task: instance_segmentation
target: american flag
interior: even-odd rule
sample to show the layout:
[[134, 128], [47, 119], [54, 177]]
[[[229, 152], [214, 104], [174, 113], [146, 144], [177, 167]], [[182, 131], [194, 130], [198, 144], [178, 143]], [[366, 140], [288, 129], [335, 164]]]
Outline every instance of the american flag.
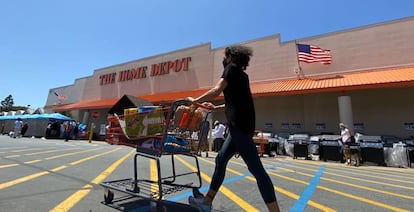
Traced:
[[68, 98], [64, 95], [60, 94], [55, 91], [52, 93], [56, 94], [54, 95], [58, 97], [56, 98], [60, 101], [63, 101], [67, 99]]
[[298, 59], [300, 62], [304, 62], [309, 63], [319, 62], [323, 64], [331, 64], [332, 58], [332, 57], [329, 50], [322, 49], [316, 46], [305, 44], [297, 44], [298, 55]]

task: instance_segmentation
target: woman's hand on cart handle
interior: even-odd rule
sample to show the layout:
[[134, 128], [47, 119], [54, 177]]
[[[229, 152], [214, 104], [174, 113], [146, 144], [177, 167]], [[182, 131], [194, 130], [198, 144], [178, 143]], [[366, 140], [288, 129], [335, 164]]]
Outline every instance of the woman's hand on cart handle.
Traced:
[[215, 110], [219, 109], [224, 108], [224, 104], [220, 105], [214, 105], [213, 103], [209, 102], [204, 102], [200, 104], [200, 103], [193, 102], [193, 104], [199, 107], [200, 107], [210, 110]]
[[198, 103], [196, 98], [191, 97], [187, 97], [186, 100], [187, 100], [192, 103], [192, 104], [205, 109], [212, 110], [217, 109], [222, 107], [219, 106], [215, 106], [213, 103], [209, 102]]
[[202, 104], [207, 105], [209, 105], [207, 106], [215, 110], [220, 109], [221, 109], [225, 108], [225, 104], [217, 105], [215, 105], [210, 102], [205, 102]]
[[216, 106], [210, 102], [207, 102], [199, 103], [195, 101], [193, 101], [192, 104], [198, 107], [200, 107], [208, 110], [212, 110], [216, 109]]
[[[201, 103], [195, 103], [197, 106], [210, 110], [212, 110], [216, 109], [216, 106], [210, 102], [202, 102], [204, 103], [199, 104]], [[194, 102], [192, 103], [194, 104]]]

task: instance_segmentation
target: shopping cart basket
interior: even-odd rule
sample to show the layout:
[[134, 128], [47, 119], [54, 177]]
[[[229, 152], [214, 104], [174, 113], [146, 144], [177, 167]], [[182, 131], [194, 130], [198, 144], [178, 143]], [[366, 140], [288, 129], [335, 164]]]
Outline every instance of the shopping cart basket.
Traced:
[[[124, 115], [114, 115], [113, 119], [117, 121], [117, 126], [123, 131], [117, 132], [125, 138], [120, 142], [115, 144], [130, 146], [136, 148], [136, 152], [134, 158], [134, 179], [130, 178], [110, 181], [100, 183], [105, 189], [104, 199], [106, 204], [111, 204], [114, 199], [114, 194], [113, 190], [125, 193], [134, 196], [161, 200], [166, 195], [187, 189], [192, 189], [195, 195], [200, 195], [199, 189], [202, 185], [199, 164], [197, 156], [204, 140], [208, 133], [209, 128], [205, 123], [210, 112], [209, 108], [197, 103], [192, 103], [186, 100], [178, 100], [173, 102], [170, 107], [149, 107], [139, 108], [134, 111], [125, 110]], [[138, 157], [142, 157], [151, 160], [155, 160], [157, 168], [157, 180], [153, 180], [144, 178], [139, 178]], [[182, 172], [176, 171], [175, 159], [174, 155], [180, 155], [193, 158], [196, 166], [196, 171]], [[171, 155], [171, 174], [165, 175], [162, 171], [160, 163], [160, 158], [166, 155]], [[190, 175], [194, 175], [193, 182], [180, 183], [177, 179]]]

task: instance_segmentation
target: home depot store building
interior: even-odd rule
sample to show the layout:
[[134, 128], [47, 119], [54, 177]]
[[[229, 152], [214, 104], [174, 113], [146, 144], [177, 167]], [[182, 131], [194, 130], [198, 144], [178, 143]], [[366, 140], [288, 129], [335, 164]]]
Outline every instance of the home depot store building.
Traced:
[[[257, 113], [257, 129], [275, 132], [308, 132], [314, 134], [325, 132], [339, 133], [338, 122], [344, 122], [352, 126], [355, 131], [370, 135], [395, 135], [403, 138], [414, 135], [414, 97], [414, 41], [414, 17], [401, 19], [282, 43], [279, 35], [271, 36], [241, 43], [252, 48], [254, 53], [247, 71], [249, 75]], [[209, 43], [140, 59], [95, 70], [93, 75], [75, 80], [74, 84], [50, 89], [45, 108], [50, 111], [70, 111], [75, 119], [89, 124], [93, 122], [98, 126], [104, 126], [109, 109], [125, 94], [145, 99], [155, 104], [167, 104], [176, 99], [200, 95], [216, 84], [222, 73], [222, 62], [224, 47], [212, 49]], [[310, 44], [331, 50], [332, 64], [326, 65], [317, 63], [307, 64], [298, 63], [297, 56], [296, 43]], [[222, 111], [213, 112], [213, 119], [224, 120], [224, 115]], [[54, 92], [67, 96], [63, 102], [58, 101]], [[224, 99], [220, 97], [216, 101], [220, 102]], [[92, 119], [92, 114], [99, 115]]]

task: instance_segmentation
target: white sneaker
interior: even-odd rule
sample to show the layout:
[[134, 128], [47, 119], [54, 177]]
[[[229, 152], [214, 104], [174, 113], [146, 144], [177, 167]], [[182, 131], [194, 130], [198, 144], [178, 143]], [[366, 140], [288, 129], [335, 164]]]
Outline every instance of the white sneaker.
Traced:
[[212, 209], [212, 204], [205, 201], [204, 198], [194, 198], [193, 196], [189, 196], [188, 200], [190, 205], [198, 209], [202, 212], [210, 212]]

